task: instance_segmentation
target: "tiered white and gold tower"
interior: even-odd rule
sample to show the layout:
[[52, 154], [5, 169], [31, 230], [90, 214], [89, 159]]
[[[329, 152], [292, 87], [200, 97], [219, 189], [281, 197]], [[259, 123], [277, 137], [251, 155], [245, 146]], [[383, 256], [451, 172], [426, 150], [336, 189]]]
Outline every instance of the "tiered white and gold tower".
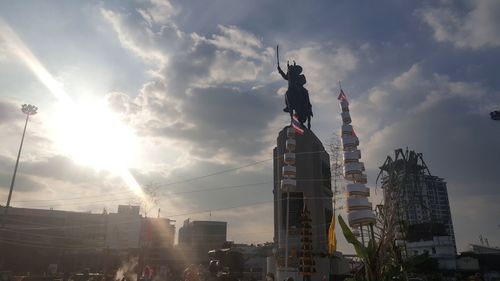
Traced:
[[289, 225], [290, 217], [289, 219], [290, 209], [290, 192], [297, 192], [297, 186], [295, 178], [296, 174], [295, 159], [296, 161], [295, 152], [296, 145], [295, 136], [296, 133], [294, 128], [290, 126], [287, 129], [287, 138], [285, 143], [286, 153], [284, 153], [283, 158], [284, 165], [282, 169], [281, 191], [286, 194], [286, 204], [287, 208], [286, 213], [285, 240], [285, 267], [287, 270], [291, 263], [290, 260], [289, 236], [290, 232], [289, 229]]
[[373, 232], [372, 227], [376, 220], [375, 215], [372, 209], [372, 205], [369, 201], [370, 191], [366, 186], [367, 178], [365, 171], [364, 163], [359, 161], [361, 158], [361, 153], [358, 148], [359, 140], [354, 131], [349, 110], [349, 103], [342, 89], [338, 98], [342, 111], [341, 115], [343, 124], [341, 134], [342, 142], [344, 153], [344, 177], [349, 183], [346, 188], [346, 206], [349, 226], [355, 230], [359, 230], [364, 244], [364, 235], [363, 227], [368, 226], [366, 234]]

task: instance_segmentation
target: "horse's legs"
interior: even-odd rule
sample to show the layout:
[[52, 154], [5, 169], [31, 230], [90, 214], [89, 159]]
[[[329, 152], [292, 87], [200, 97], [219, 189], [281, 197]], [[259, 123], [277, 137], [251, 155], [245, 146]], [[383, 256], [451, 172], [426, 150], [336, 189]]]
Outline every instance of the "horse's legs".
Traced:
[[282, 110], [285, 112], [291, 112], [292, 110], [290, 109], [290, 105], [288, 99], [289, 92], [287, 91], [285, 95], [285, 108]]

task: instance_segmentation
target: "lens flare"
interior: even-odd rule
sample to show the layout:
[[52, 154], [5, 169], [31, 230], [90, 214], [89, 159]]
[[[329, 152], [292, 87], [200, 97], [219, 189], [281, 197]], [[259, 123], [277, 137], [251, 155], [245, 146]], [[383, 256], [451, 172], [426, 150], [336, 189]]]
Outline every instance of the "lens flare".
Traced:
[[130, 143], [134, 138], [133, 132], [108, 111], [94, 106], [86, 108], [74, 102], [65, 91], [63, 85], [53, 77], [8, 24], [0, 19], [0, 41], [9, 51], [20, 59], [59, 102], [61, 111], [60, 117], [62, 130], [60, 131], [59, 138], [65, 148], [69, 150], [73, 157], [85, 164], [102, 169], [106, 169], [118, 174], [131, 190], [143, 200], [148, 200], [137, 181], [130, 172], [127, 165], [127, 156], [130, 152]]

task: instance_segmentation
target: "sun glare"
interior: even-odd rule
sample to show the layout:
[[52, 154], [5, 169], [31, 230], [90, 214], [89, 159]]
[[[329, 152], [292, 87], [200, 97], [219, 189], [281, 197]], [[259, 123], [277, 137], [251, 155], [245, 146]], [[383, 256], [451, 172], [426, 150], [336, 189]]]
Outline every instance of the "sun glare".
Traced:
[[118, 116], [114, 115], [104, 104], [89, 105], [85, 106], [77, 105], [73, 107], [68, 107], [62, 103], [60, 111], [56, 114], [56, 138], [59, 146], [74, 159], [79, 162], [99, 170], [105, 169], [115, 172], [119, 172], [123, 169], [129, 167], [132, 163], [132, 159], [136, 149], [136, 138], [133, 131], [119, 120]]
[[98, 103], [87, 105], [76, 104], [65, 91], [63, 85], [57, 81], [17, 35], [8, 24], [0, 20], [0, 43], [4, 43], [8, 50], [22, 61], [58, 101], [55, 120], [56, 144], [77, 161], [98, 169], [106, 169], [120, 176], [133, 192], [142, 199], [146, 199], [139, 185], [129, 170], [136, 145], [136, 138], [132, 130], [121, 122], [104, 104]]

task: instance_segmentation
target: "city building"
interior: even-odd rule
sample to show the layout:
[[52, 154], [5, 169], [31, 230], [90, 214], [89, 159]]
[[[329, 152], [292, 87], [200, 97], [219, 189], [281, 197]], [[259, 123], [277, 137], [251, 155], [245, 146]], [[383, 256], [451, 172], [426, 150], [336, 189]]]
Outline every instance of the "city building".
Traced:
[[[42, 273], [48, 271], [49, 266], [55, 271], [76, 271], [85, 268], [92, 270], [102, 269], [104, 258], [103, 252], [105, 248], [106, 226], [106, 215], [41, 209], [17, 208], [9, 208], [9, 212], [4, 225], [0, 230], [0, 268], [17, 272], [25, 272], [25, 271]], [[0, 212], [4, 214], [4, 207], [0, 207]]]
[[302, 135], [295, 135], [295, 129], [288, 125], [280, 131], [277, 140], [277, 144], [273, 151], [274, 157], [274, 233], [276, 280], [286, 279], [286, 276], [295, 276], [295, 280], [299, 275], [299, 260], [302, 256], [302, 251], [304, 239], [301, 226], [301, 218], [305, 205], [310, 211], [311, 228], [307, 230], [308, 236], [308, 247], [312, 247], [315, 267], [311, 270], [315, 271], [311, 280], [320, 280], [325, 276], [330, 276], [330, 261], [328, 257], [328, 231], [333, 214], [332, 207], [332, 197], [331, 176], [329, 155], [325, 150], [322, 143], [312, 131], [304, 128]]
[[[80, 272], [87, 270], [94, 272], [110, 272], [117, 268], [122, 262], [130, 257], [138, 257], [143, 265], [158, 267], [166, 265], [173, 255], [173, 247], [175, 231], [175, 227], [170, 219], [142, 217], [139, 212], [139, 206], [119, 205], [117, 213], [92, 213], [26, 208], [10, 208], [4, 227], [0, 229], [0, 269], [10, 270], [16, 272], [44, 273], [48, 271], [69, 272]], [[4, 207], [0, 207], [0, 213], [4, 213]]]
[[208, 253], [210, 250], [223, 248], [227, 240], [227, 222], [217, 221], [191, 221], [188, 219], [183, 222], [183, 226], [179, 229], [178, 240], [178, 248], [179, 252], [182, 252], [186, 263], [195, 263], [208, 264]]
[[500, 280], [500, 248], [496, 247], [492, 247], [485, 245], [469, 244], [470, 250], [465, 252], [460, 253], [456, 260], [457, 272], [457, 276], [462, 280], [475, 278], [487, 281]]
[[127, 251], [131, 249], [140, 249], [141, 233], [141, 227], [142, 219], [139, 206], [119, 205], [117, 213], [109, 213], [107, 217], [107, 222], [106, 227], [107, 231], [106, 240], [106, 247], [110, 249]]
[[267, 257], [272, 253], [273, 243], [266, 243], [264, 244], [256, 244], [258, 245], [250, 244], [235, 244], [231, 245], [231, 250], [241, 253], [243, 255], [244, 263], [244, 267], [243, 278], [246, 280], [264, 280], [267, 273]]
[[147, 266], [153, 270], [162, 280], [166, 280], [169, 275], [173, 273], [178, 273], [184, 268], [178, 268], [178, 253], [174, 250], [175, 230], [175, 226], [172, 220], [164, 218], [151, 218], [147, 217], [142, 219], [141, 241], [142, 246], [139, 263], [140, 270]]
[[454, 270], [456, 266], [455, 258], [456, 254], [456, 245], [446, 183], [444, 179], [431, 175], [421, 153], [405, 150], [397, 149], [394, 158], [388, 156], [381, 168], [382, 188], [384, 192], [384, 202], [392, 201], [394, 206], [398, 206], [396, 211], [400, 221], [398, 228], [400, 232], [398, 237], [404, 243], [406, 255], [410, 256], [427, 253], [432, 257], [437, 259], [442, 270]]

